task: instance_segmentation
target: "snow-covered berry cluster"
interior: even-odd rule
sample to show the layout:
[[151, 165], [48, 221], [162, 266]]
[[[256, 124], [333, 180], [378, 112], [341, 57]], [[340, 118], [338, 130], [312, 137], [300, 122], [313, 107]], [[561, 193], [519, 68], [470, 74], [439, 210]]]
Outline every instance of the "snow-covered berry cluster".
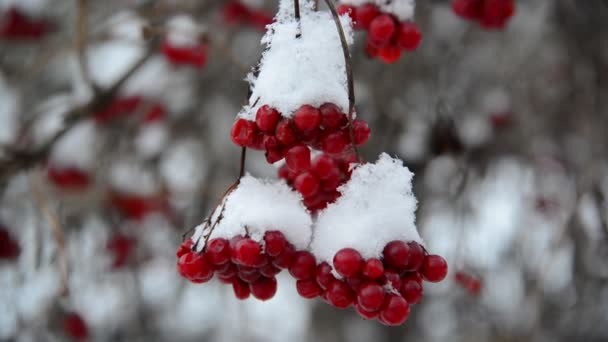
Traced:
[[259, 9], [255, 7], [237, 0], [232, 0], [225, 4], [222, 10], [223, 19], [226, 24], [231, 25], [247, 25], [260, 30], [265, 30], [266, 26], [272, 23], [273, 19], [272, 16], [262, 9]]
[[455, 14], [461, 17], [469, 20], [478, 22], [484, 29], [503, 29], [506, 25], [508, 20], [512, 17], [515, 12], [515, 7], [514, 0], [454, 0], [452, 3], [452, 8]]
[[208, 45], [202, 30], [190, 16], [176, 16], [167, 22], [167, 31], [161, 46], [162, 53], [170, 63], [177, 66], [186, 65], [190, 65], [198, 68], [202, 68], [206, 65], [208, 56]]
[[417, 49], [421, 42], [422, 35], [416, 24], [412, 20], [414, 9], [414, 1], [406, 0], [378, 1], [363, 0], [344, 0], [338, 8], [338, 14], [349, 14], [354, 24], [354, 28], [367, 31], [366, 45], [365, 52], [370, 58], [377, 58], [386, 63], [394, 63], [399, 60], [403, 51], [411, 52]]
[[16, 7], [10, 7], [0, 14], [0, 39], [15, 40], [38, 40], [42, 38], [51, 31], [51, 25], [45, 20], [40, 18], [36, 18], [29, 15]]

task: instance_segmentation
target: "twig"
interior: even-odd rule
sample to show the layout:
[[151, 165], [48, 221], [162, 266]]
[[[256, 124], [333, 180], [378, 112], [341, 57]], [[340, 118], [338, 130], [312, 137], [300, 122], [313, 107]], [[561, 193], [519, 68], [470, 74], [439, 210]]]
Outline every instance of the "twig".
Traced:
[[75, 49], [77, 53], [79, 68], [82, 76], [86, 84], [90, 86], [96, 94], [99, 90], [98, 86], [94, 82], [90, 75], [86, 53], [89, 32], [88, 27], [88, 0], [76, 0], [77, 5], [76, 26]]
[[242, 147], [241, 153], [240, 164], [239, 176], [237, 182], [237, 184], [244, 175], [245, 170], [246, 154], [246, 147]]
[[356, 145], [354, 137], [353, 122], [353, 117], [355, 101], [354, 85], [352, 69], [352, 61], [344, 31], [340, 21], [339, 16], [331, 0], [324, 0], [330, 11], [334, 20], [340, 39], [345, 61], [345, 65], [347, 80], [348, 91], [349, 107], [348, 112], [349, 130], [350, 140], [358, 162], [360, 162], [360, 158], [357, 146]]

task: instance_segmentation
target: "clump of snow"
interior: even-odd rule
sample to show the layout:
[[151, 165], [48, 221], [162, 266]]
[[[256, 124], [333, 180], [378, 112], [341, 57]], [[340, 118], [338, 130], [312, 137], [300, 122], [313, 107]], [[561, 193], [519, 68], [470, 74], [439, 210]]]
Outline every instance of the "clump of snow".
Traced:
[[170, 132], [166, 124], [161, 122], [159, 123], [152, 123], [143, 125], [134, 138], [134, 144], [138, 154], [145, 158], [151, 158], [157, 156], [163, 151], [167, 144]]
[[164, 151], [161, 159], [160, 168], [161, 176], [172, 193], [192, 193], [197, 191], [200, 187], [207, 173], [207, 168], [201, 167], [203, 164], [205, 153], [200, 143], [192, 139], [187, 139], [177, 142]]
[[404, 21], [410, 20], [413, 18], [415, 10], [415, 0], [394, 0], [390, 1], [382, 0], [342, 0], [341, 3], [356, 6], [360, 6], [369, 3], [375, 4], [382, 12], [392, 14], [396, 16], [399, 20]]
[[109, 175], [109, 181], [112, 188], [125, 193], [144, 195], [152, 195], [158, 193], [160, 190], [158, 182], [151, 170], [147, 169], [142, 165], [138, 164], [133, 161], [125, 160], [118, 160], [112, 166]]
[[50, 0], [0, 0], [0, 10], [12, 8], [16, 8], [21, 11], [29, 15], [38, 16], [44, 14], [47, 10]]
[[166, 38], [172, 46], [181, 47], [191, 47], [200, 44], [200, 36], [202, 29], [194, 20], [191, 16], [185, 15], [179, 15], [171, 18], [167, 23], [167, 33]]
[[66, 94], [52, 96], [45, 101], [35, 110], [37, 117], [37, 119], [33, 126], [32, 140], [35, 146], [41, 146], [45, 144], [59, 131], [64, 127], [64, 123], [65, 115], [72, 109], [82, 104], [81, 101], [70, 95]]
[[[285, 235], [286, 239], [298, 249], [304, 249], [310, 244], [312, 219], [303, 205], [301, 196], [290, 188], [285, 182], [280, 181], [272, 182], [257, 179], [247, 174], [241, 180], [239, 185], [226, 198], [223, 203], [225, 207], [222, 220], [216, 226], [211, 234], [210, 238], [224, 238], [229, 239], [235, 236], [248, 234], [254, 240], [261, 242], [266, 231], [279, 230]], [[195, 233], [192, 238], [195, 242], [207, 234], [204, 223], [197, 227]], [[217, 220], [221, 207], [213, 213], [211, 222]], [[198, 245], [199, 252], [204, 247], [202, 241]]]
[[365, 258], [379, 258], [385, 245], [390, 241], [397, 240], [422, 242], [415, 225], [415, 213], [417, 202], [412, 192], [412, 173], [404, 166], [400, 160], [391, 158], [388, 154], [382, 154], [375, 164], [365, 164], [354, 169], [350, 181], [338, 188], [342, 195], [335, 203], [331, 204], [319, 214], [315, 229], [314, 239], [311, 245], [312, 253], [321, 261], [332, 262], [334, 256], [340, 249], [349, 247], [357, 250]]
[[[313, 12], [311, 1], [301, 1], [301, 20], [297, 21], [293, 15], [293, 2], [283, 0], [273, 24], [269, 25], [266, 35], [262, 38], [262, 42], [268, 49], [263, 53], [258, 76], [251, 74], [247, 77], [251, 84], [252, 92], [248, 105], [244, 107], [238, 116], [251, 120], [255, 119], [256, 110], [263, 105], [268, 105], [279, 110], [284, 117], [289, 117], [303, 104], [319, 106], [327, 102], [334, 103], [344, 111], [348, 110], [347, 81], [344, 57], [337, 29], [329, 12]], [[348, 44], [353, 44], [352, 23], [347, 14], [340, 18]]]
[[482, 99], [482, 107], [484, 112], [488, 114], [500, 114], [511, 111], [511, 100], [509, 95], [504, 89], [500, 88], [496, 88], [487, 92]]
[[50, 155], [50, 160], [52, 164], [59, 166], [64, 166], [75, 167], [84, 170], [91, 170], [94, 166], [96, 159], [95, 149], [96, 139], [96, 127], [94, 122], [90, 121], [86, 121], [76, 125], [71, 129], [53, 145]]
[[20, 108], [20, 99], [17, 92], [7, 84], [1, 73], [0, 75], [0, 103], [3, 103], [0, 107], [0, 146], [12, 143], [16, 138], [18, 130], [18, 116]]

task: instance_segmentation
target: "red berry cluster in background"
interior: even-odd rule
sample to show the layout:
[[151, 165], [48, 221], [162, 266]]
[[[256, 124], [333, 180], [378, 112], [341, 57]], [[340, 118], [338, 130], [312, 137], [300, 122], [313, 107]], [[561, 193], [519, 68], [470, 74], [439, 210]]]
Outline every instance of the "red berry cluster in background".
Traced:
[[513, 15], [515, 11], [515, 7], [514, 0], [454, 0], [452, 4], [452, 9], [457, 15], [469, 20], [476, 21], [484, 28], [489, 29], [503, 29], [508, 21]]
[[37, 40], [43, 38], [51, 29], [50, 24], [43, 20], [30, 18], [16, 8], [9, 8], [7, 11], [0, 15], [0, 38], [15, 40]]
[[63, 319], [63, 330], [66, 335], [73, 340], [78, 341], [82, 341], [86, 340], [89, 336], [88, 328], [84, 320], [80, 316], [79, 314], [71, 312], [67, 314]]
[[277, 282], [275, 277], [282, 269], [286, 269], [297, 279], [305, 278], [314, 275], [316, 264], [314, 256], [306, 251], [299, 251], [290, 243], [280, 231], [267, 231], [263, 238], [263, 244], [259, 243], [248, 237], [236, 236], [229, 240], [221, 238], [210, 239], [201, 253], [193, 251], [194, 245], [191, 239], [186, 240], [177, 251], [178, 263], [178, 270], [181, 276], [194, 283], [204, 283], [210, 281], [215, 274], [222, 283], [232, 285], [236, 297], [242, 300], [252, 296], [263, 301], [270, 299], [275, 295], [277, 288]]
[[261, 30], [265, 30], [265, 27], [273, 22], [273, 16], [262, 10], [254, 9], [248, 7], [239, 1], [228, 1], [223, 8], [222, 12], [225, 23], [229, 25], [245, 24]]
[[455, 273], [454, 278], [457, 284], [458, 284], [467, 291], [470, 295], [476, 296], [480, 294], [482, 287], [482, 283], [480, 278], [470, 274], [463, 272], [459, 271]]
[[92, 182], [90, 174], [86, 171], [73, 166], [64, 167], [52, 164], [47, 167], [47, 178], [49, 182], [59, 188], [66, 190], [82, 190], [88, 187]]
[[165, 107], [161, 104], [151, 100], [146, 99], [140, 96], [134, 96], [129, 96], [116, 98], [107, 106], [103, 109], [94, 113], [93, 117], [96, 122], [101, 125], [107, 124], [115, 120], [128, 117], [141, 111], [141, 123], [151, 123], [161, 121], [167, 116]]
[[[274, 163], [285, 158], [290, 170], [298, 172], [308, 169], [310, 165], [310, 153], [308, 146], [332, 155], [338, 155], [344, 152], [351, 144], [347, 115], [341, 111], [335, 104], [326, 103], [317, 108], [307, 104], [301, 106], [293, 115], [291, 119], [283, 118], [279, 111], [267, 105], [260, 107], [256, 113], [256, 121], [251, 121], [241, 118], [233, 124], [231, 135], [233, 142], [240, 146], [261, 150], [265, 150], [267, 162]], [[356, 145], [361, 145], [368, 141], [371, 132], [366, 122], [358, 119], [353, 121], [354, 140]]]
[[106, 244], [106, 248], [113, 256], [112, 266], [114, 269], [118, 269], [126, 264], [136, 245], [136, 240], [133, 238], [120, 233], [116, 233]]
[[421, 301], [423, 294], [422, 280], [433, 282], [438, 282], [444, 279], [447, 274], [447, 264], [442, 257], [435, 255], [428, 255], [422, 246], [415, 242], [392, 241], [387, 244], [383, 251], [382, 259], [371, 258], [365, 261], [356, 249], [345, 248], [337, 252], [333, 259], [334, 270], [341, 278], [335, 277], [331, 266], [325, 262], [318, 264], [314, 278], [298, 280], [297, 287], [298, 293], [305, 298], [313, 298], [319, 296], [330, 305], [342, 309], [353, 306], [360, 316], [366, 319], [377, 319], [385, 325], [400, 325], [407, 319], [411, 304], [416, 304]]
[[148, 214], [155, 212], [169, 212], [169, 206], [166, 194], [162, 193], [157, 194], [145, 195], [127, 193], [116, 191], [114, 191], [109, 194], [109, 203], [111, 207], [115, 209], [127, 218], [135, 220], [141, 220]]
[[202, 40], [200, 43], [192, 46], [177, 46], [172, 44], [168, 39], [164, 39], [161, 45], [161, 52], [170, 63], [176, 66], [183, 66], [190, 65], [198, 68], [202, 68], [206, 65], [208, 57], [208, 44]]
[[408, 21], [401, 22], [393, 15], [388, 13], [384, 13], [375, 5], [371, 3], [367, 3], [358, 7], [350, 5], [343, 4], [338, 7], [338, 13], [343, 14], [348, 14], [351, 18], [354, 24], [354, 29], [365, 30], [368, 32], [365, 51], [370, 58], [378, 58], [386, 63], [394, 63], [400, 59], [403, 50], [411, 52], [417, 49], [421, 42], [422, 38], [422, 34], [415, 23]]
[[0, 260], [15, 260], [20, 254], [21, 250], [19, 245], [17, 241], [13, 240], [9, 233], [7, 229], [0, 224]]

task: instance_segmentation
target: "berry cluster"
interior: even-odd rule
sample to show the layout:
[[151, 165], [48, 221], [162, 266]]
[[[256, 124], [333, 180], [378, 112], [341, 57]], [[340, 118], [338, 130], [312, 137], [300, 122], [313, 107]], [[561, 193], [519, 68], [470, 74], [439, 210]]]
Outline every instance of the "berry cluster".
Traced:
[[302, 279], [314, 275], [316, 264], [314, 256], [307, 251], [299, 251], [290, 243], [280, 231], [268, 231], [264, 234], [263, 242], [258, 242], [248, 237], [236, 236], [229, 240], [221, 238], [216, 238], [209, 240], [202, 252], [196, 252], [192, 240], [186, 240], [177, 251], [178, 263], [178, 270], [181, 276], [194, 283], [204, 283], [210, 281], [215, 273], [219, 280], [223, 283], [232, 285], [236, 297], [242, 300], [252, 296], [263, 301], [270, 299], [275, 295], [277, 288], [277, 282], [275, 277], [283, 269], [287, 269], [297, 279]]
[[246, 24], [261, 30], [265, 30], [265, 27], [273, 22], [273, 19], [271, 15], [262, 10], [249, 8], [246, 5], [239, 1], [228, 1], [223, 8], [222, 12], [225, 23], [229, 25]]
[[482, 283], [480, 278], [470, 274], [463, 272], [459, 271], [455, 273], [454, 278], [457, 284], [458, 284], [470, 294], [476, 296], [480, 294], [482, 287]]
[[21, 251], [20, 247], [17, 241], [13, 240], [9, 233], [7, 229], [0, 224], [0, 260], [12, 260], [16, 259], [19, 255]]
[[198, 44], [190, 46], [179, 46], [173, 45], [168, 39], [164, 39], [161, 45], [161, 52], [170, 63], [176, 66], [181, 66], [190, 65], [198, 68], [202, 68], [206, 65], [208, 56], [208, 45], [206, 42], [202, 41]]
[[[233, 125], [231, 135], [233, 142], [240, 146], [261, 150], [265, 150], [268, 163], [274, 163], [284, 158], [290, 170], [294, 172], [304, 171], [310, 167], [310, 150], [306, 147], [308, 146], [332, 155], [342, 154], [351, 143], [347, 115], [341, 112], [337, 105], [330, 103], [325, 103], [318, 108], [305, 104], [295, 111], [291, 119], [283, 118], [279, 111], [267, 105], [261, 106], [256, 113], [256, 121], [250, 121], [240, 117]], [[370, 130], [365, 120], [353, 120], [354, 141], [356, 145], [362, 145], [369, 139]]]
[[415, 23], [408, 21], [401, 22], [393, 15], [389, 13], [383, 13], [375, 4], [367, 3], [357, 7], [351, 5], [343, 4], [338, 7], [339, 14], [348, 14], [351, 18], [354, 24], [354, 29], [365, 30], [368, 32], [365, 51], [370, 58], [378, 58], [386, 63], [394, 63], [400, 59], [403, 50], [411, 52], [417, 49], [422, 39], [422, 35]]
[[92, 181], [90, 174], [84, 170], [73, 166], [62, 166], [51, 164], [46, 167], [47, 178], [52, 184], [59, 188], [66, 190], [82, 190], [88, 187]]
[[45, 36], [50, 30], [50, 25], [46, 22], [42, 20], [30, 18], [14, 7], [9, 9], [0, 16], [0, 38], [15, 40], [38, 40]]
[[71, 312], [67, 313], [63, 319], [63, 330], [66, 335], [71, 339], [77, 341], [84, 341], [89, 337], [89, 333], [88, 328], [85, 322], [78, 313]]
[[170, 209], [165, 194], [158, 194], [144, 195], [127, 193], [116, 191], [112, 191], [109, 196], [109, 202], [111, 206], [127, 218], [135, 220], [141, 220], [148, 214], [154, 212], [166, 212]]
[[512, 17], [515, 11], [514, 0], [455, 0], [452, 4], [452, 9], [457, 15], [469, 20], [476, 21], [485, 29], [503, 29], [507, 23], [508, 19]]
[[383, 251], [382, 259], [372, 258], [365, 261], [359, 252], [351, 248], [345, 248], [337, 252], [333, 259], [333, 273], [332, 268], [328, 263], [324, 262], [317, 266], [315, 278], [304, 281], [298, 281], [297, 286], [298, 293], [305, 298], [312, 298], [319, 296], [330, 305], [341, 309], [354, 306], [359, 315], [366, 319], [377, 319], [385, 325], [400, 325], [405, 321], [409, 313], [409, 306], [420, 302], [423, 294], [422, 281], [438, 282], [444, 279], [447, 273], [447, 264], [442, 257], [435, 255], [428, 255], [422, 246], [414, 242], [392, 241], [387, 244]]
[[106, 248], [113, 256], [112, 268], [117, 269], [125, 265], [127, 262], [136, 244], [136, 240], [134, 238], [118, 233], [117, 233], [106, 243]]

